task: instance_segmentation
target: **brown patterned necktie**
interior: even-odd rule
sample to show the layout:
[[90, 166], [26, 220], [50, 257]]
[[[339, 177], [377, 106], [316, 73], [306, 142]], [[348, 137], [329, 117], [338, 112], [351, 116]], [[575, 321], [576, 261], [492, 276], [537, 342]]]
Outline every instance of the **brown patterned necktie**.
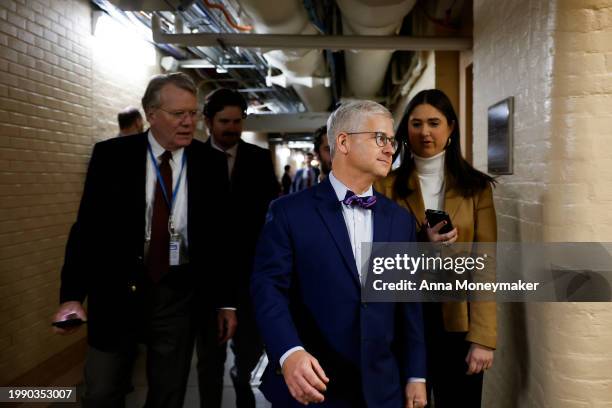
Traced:
[[[170, 235], [168, 226], [170, 211], [169, 203], [166, 200], [158, 178], [156, 185], [154, 199], [153, 212], [151, 220], [151, 235], [149, 245], [147, 263], [147, 267], [149, 275], [156, 284], [169, 269], [169, 255]], [[172, 152], [166, 151], [161, 156], [161, 162], [159, 165], [159, 172], [163, 180], [166, 192], [169, 199], [172, 197], [172, 170], [170, 164], [170, 160], [172, 157]]]

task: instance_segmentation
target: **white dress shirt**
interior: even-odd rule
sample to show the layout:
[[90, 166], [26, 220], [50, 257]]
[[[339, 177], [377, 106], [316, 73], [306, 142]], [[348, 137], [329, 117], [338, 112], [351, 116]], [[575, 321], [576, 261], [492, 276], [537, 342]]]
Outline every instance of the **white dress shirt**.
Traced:
[[[362, 281], [362, 273], [363, 263], [367, 264], [367, 259], [369, 258], [371, 247], [368, 245], [362, 249], [362, 243], [371, 243], [373, 240], [373, 231], [372, 227], [373, 223], [372, 210], [367, 209], [357, 206], [350, 206], [342, 203], [342, 213], [350, 240], [351, 246], [360, 280]], [[339, 201], [343, 201], [349, 189], [335, 177], [332, 170], [329, 176], [330, 181], [333, 188]], [[357, 194], [358, 197], [373, 196], [373, 189], [371, 185], [363, 194]]]
[[228, 171], [228, 179], [231, 180], [236, 159], [237, 151], [238, 147], [238, 143], [226, 150], [225, 150], [215, 143], [214, 138], [210, 135], [211, 145], [213, 148], [226, 154]]
[[[176, 232], [181, 238], [180, 264], [188, 262], [187, 253], [188, 243], [187, 222], [188, 213], [187, 209], [188, 185], [186, 181], [187, 177], [187, 164], [185, 161], [185, 165], [171, 213]], [[145, 225], [145, 237], [147, 244], [150, 240], [151, 234], [151, 224], [155, 195], [155, 191], [157, 180], [157, 173], [149, 152], [147, 150], [146, 179], [146, 202]], [[172, 171], [173, 185], [173, 189], [177, 188], [177, 184], [181, 169], [184, 152], [184, 148], [180, 148], [172, 152], [172, 156], [170, 163]], [[153, 136], [151, 130], [148, 131], [148, 141], [159, 166], [161, 162], [161, 155], [166, 151], [157, 141]], [[167, 192], [171, 198], [173, 192]]]

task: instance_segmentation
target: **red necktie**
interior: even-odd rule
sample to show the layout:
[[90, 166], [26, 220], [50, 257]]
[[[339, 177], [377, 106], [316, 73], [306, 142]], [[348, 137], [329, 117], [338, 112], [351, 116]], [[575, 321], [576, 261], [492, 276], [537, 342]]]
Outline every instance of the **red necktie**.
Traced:
[[[170, 237], [168, 224], [169, 220], [170, 210], [169, 206], [165, 199], [158, 179], [156, 184], [154, 200], [153, 212], [151, 220], [151, 235], [149, 245], [147, 263], [147, 269], [152, 280], [157, 283], [161, 278], [169, 269], [169, 253]], [[172, 195], [172, 170], [169, 162], [172, 157], [172, 153], [166, 150], [161, 156], [161, 162], [159, 166], [159, 171], [163, 180], [168, 198], [171, 199]]]

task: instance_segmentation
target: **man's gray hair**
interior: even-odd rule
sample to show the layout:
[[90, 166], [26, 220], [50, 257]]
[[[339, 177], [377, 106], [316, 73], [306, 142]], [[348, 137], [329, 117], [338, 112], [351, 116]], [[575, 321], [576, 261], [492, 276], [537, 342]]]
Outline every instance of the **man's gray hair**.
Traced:
[[336, 138], [340, 132], [355, 132], [362, 131], [362, 125], [365, 119], [373, 115], [382, 115], [393, 120], [392, 114], [383, 106], [376, 102], [368, 100], [353, 100], [342, 103], [329, 117], [327, 123], [327, 136], [331, 154], [333, 158], [335, 151]]
[[149, 109], [158, 108], [160, 105], [160, 97], [161, 89], [166, 85], [171, 84], [179, 88], [189, 92], [196, 96], [197, 96], [197, 89], [193, 80], [187, 75], [177, 71], [176, 73], [164, 74], [154, 76], [150, 81], [142, 98], [142, 106], [146, 115]]

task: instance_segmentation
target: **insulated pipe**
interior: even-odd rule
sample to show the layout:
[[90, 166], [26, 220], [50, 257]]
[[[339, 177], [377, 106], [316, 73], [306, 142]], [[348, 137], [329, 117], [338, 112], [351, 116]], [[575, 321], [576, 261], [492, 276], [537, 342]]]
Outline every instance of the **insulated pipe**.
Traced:
[[350, 50], [366, 50], [445, 51], [463, 51], [471, 49], [473, 42], [471, 38], [463, 37], [419, 37], [397, 36], [379, 36], [315, 35], [263, 34], [219, 33], [169, 34], [162, 32], [158, 24], [154, 23], [152, 28], [154, 41], [159, 44], [179, 44], [189, 46], [215, 47], [221, 44], [228, 47], [240, 47], [260, 50], [261, 49], [289, 50], [302, 49], [309, 50], [313, 49]]
[[[242, 0], [240, 3], [246, 14], [250, 16], [256, 33], [265, 34], [288, 34], [315, 35], [319, 33], [310, 21], [300, 0]], [[290, 51], [273, 50], [264, 53], [264, 56], [270, 65], [281, 70], [289, 77], [305, 77], [310, 76], [321, 77], [326, 76], [326, 68], [321, 50], [315, 49], [295, 49]], [[330, 89], [320, 85], [316, 85], [311, 88], [300, 84], [293, 84], [292, 86], [309, 111], [326, 111], [331, 103], [331, 96]]]
[[[396, 34], [399, 29], [404, 18], [415, 5], [416, 0], [335, 0], [342, 13], [343, 35], [354, 35], [387, 36]], [[378, 92], [382, 86], [387, 68], [391, 59], [392, 51], [362, 51], [350, 50], [345, 52], [346, 79], [348, 86], [354, 97], [363, 98], [373, 98]]]

